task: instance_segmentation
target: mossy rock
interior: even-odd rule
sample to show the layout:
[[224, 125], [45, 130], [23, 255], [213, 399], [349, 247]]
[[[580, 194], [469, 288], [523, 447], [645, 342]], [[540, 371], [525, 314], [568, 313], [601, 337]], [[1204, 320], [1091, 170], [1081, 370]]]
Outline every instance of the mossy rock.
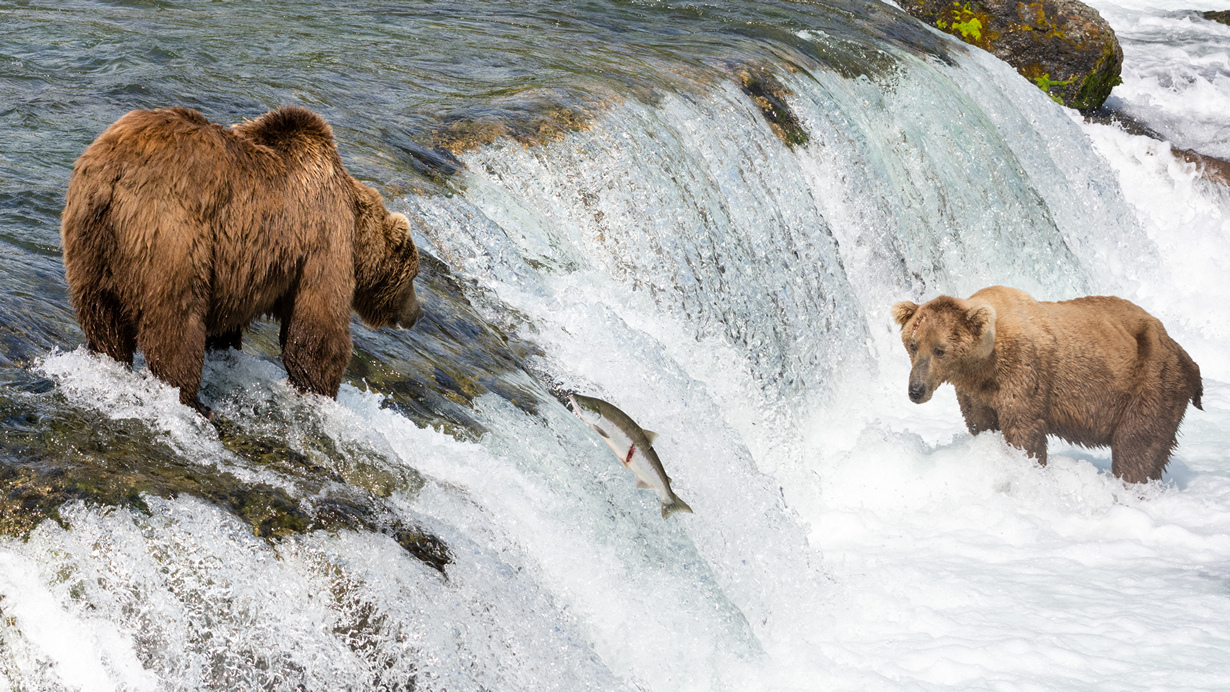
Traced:
[[[366, 531], [387, 535], [413, 556], [443, 573], [451, 558], [447, 546], [436, 537], [401, 522], [380, 497], [396, 491], [414, 493], [423, 483], [413, 471], [401, 471], [396, 463], [379, 460], [371, 450], [338, 449], [332, 444], [312, 444], [297, 450], [276, 437], [255, 434], [220, 416], [217, 427], [219, 440], [235, 458], [185, 458], [144, 422], [132, 419], [111, 419], [94, 411], [73, 406], [51, 388], [40, 386], [47, 380], [26, 380], [19, 371], [0, 387], [0, 534], [23, 538], [45, 519], [66, 525], [58, 510], [68, 502], [123, 508], [149, 514], [148, 497], [194, 496], [216, 505], [249, 525], [254, 535], [272, 540], [315, 531]], [[280, 486], [244, 479], [228, 469], [234, 464], [270, 472], [284, 481]]]
[[1083, 110], [1099, 108], [1120, 80], [1123, 54], [1113, 30], [1096, 10], [1076, 0], [1044, 0], [1037, 2], [982, 0], [901, 0], [901, 7], [919, 19], [995, 55], [1011, 65], [1058, 103]]

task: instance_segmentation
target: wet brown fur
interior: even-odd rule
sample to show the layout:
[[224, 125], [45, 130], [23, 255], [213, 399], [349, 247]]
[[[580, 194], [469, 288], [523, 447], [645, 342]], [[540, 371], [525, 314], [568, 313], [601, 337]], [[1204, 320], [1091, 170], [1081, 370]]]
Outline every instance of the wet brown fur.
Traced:
[[76, 162], [69, 185], [61, 230], [66, 274], [72, 301], [90, 349], [131, 365], [135, 349], [140, 348], [152, 373], [180, 389], [181, 401], [209, 415], [197, 398], [205, 347], [240, 347], [242, 329], [263, 314], [280, 320], [283, 358], [290, 380], [299, 390], [335, 397], [351, 353], [349, 324], [351, 308], [370, 326], [411, 325], [421, 313], [412, 285], [420, 264], [405, 216], [387, 212], [377, 191], [354, 180], [344, 169], [329, 125], [319, 116], [303, 108], [285, 107], [229, 128], [209, 122], [195, 110], [176, 107], [128, 113], [102, 133]]
[[967, 427], [973, 435], [986, 430], [1002, 430], [1006, 441], [1046, 464], [1048, 433], [1086, 447], [1111, 446], [1113, 474], [1133, 483], [1159, 479], [1176, 444], [1176, 434], [1189, 402], [1201, 409], [1202, 383], [1198, 366], [1168, 335], [1161, 322], [1127, 300], [1099, 295], [1060, 302], [1038, 302], [1020, 290], [995, 285], [979, 291], [966, 300], [943, 295], [921, 306], [911, 302], [896, 303], [892, 311], [911, 359], [910, 398], [924, 404], [941, 383], [953, 383]]

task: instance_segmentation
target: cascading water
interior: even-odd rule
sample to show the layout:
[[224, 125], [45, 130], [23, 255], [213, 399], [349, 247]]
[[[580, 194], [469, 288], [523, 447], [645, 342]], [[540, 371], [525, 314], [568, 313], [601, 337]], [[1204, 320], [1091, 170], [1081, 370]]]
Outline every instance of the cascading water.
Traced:
[[[5, 165], [3, 270], [17, 290], [3, 297], [5, 505], [0, 543], [0, 676], [13, 689], [238, 689], [607, 690], [1049, 688], [1218, 688], [1230, 653], [1230, 525], [1222, 323], [1205, 316], [1226, 291], [1211, 287], [1230, 197], [1169, 155], [1166, 145], [1071, 117], [1001, 62], [929, 33], [888, 6], [767, 3], [738, 7], [611, 2], [482, 10], [468, 4], [404, 12], [367, 3], [348, 16], [318, 17], [296, 3], [224, 7], [221, 39], [192, 38], [211, 18], [167, 2], [103, 12], [110, 29], [70, 15], [67, 30], [50, 26], [49, 10], [13, 11], [28, 37], [0, 41], [26, 112], [5, 115], [14, 145]], [[206, 425], [157, 380], [78, 350], [54, 245], [57, 205], [72, 157], [123, 108], [159, 106], [216, 77], [237, 90], [200, 106], [221, 120], [289, 100], [315, 106], [332, 119], [352, 173], [383, 184], [390, 207], [409, 215], [428, 258], [419, 286], [429, 315], [412, 333], [373, 333], [355, 326], [357, 355], [337, 403], [294, 394], [276, 358], [276, 327], [257, 325], [242, 352], [210, 356], [202, 394], [224, 424]], [[1206, 412], [1191, 412], [1165, 484], [1128, 488], [1108, 474], [1109, 452], [1054, 446], [1044, 469], [994, 435], [968, 437], [950, 391], [917, 408], [904, 397], [908, 364], [887, 313], [892, 301], [971, 292], [992, 282], [1016, 285], [1048, 300], [1101, 291], [1127, 296], [1162, 317], [1205, 370]], [[692, 513], [661, 521], [657, 502], [549, 392], [563, 389], [605, 397], [660, 434], [655, 447]], [[89, 60], [70, 37], [121, 35], [148, 24], [158, 30]], [[102, 103], [85, 126], [54, 119], [59, 108]], [[1192, 211], [1177, 217], [1152, 197], [1162, 190]], [[265, 26], [294, 61], [252, 39]], [[71, 88], [51, 98], [37, 86], [57, 78]], [[286, 69], [252, 76], [263, 59]], [[40, 127], [71, 133], [71, 148]]]

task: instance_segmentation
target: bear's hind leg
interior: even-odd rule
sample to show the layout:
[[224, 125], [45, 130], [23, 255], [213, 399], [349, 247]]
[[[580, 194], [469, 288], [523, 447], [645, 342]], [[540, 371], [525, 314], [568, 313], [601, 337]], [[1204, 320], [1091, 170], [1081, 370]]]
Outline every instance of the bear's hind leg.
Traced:
[[1142, 483], [1152, 480], [1160, 480], [1173, 450], [1177, 443], [1177, 431], [1184, 415], [1188, 401], [1168, 402], [1149, 401], [1141, 397], [1135, 401], [1116, 427], [1111, 439], [1112, 455], [1112, 471], [1116, 477], [1131, 483]]
[[155, 376], [179, 390], [181, 403], [194, 409], [207, 419], [213, 420], [213, 412], [199, 401], [198, 395], [204, 361], [206, 330], [201, 312], [189, 311], [186, 315], [176, 311], [163, 309], [149, 312], [143, 316], [141, 327], [137, 335], [137, 341], [145, 356], [148, 367]]
[[132, 366], [136, 345], [136, 331], [132, 322], [117, 297], [109, 291], [84, 291], [74, 296], [78, 321], [87, 338], [87, 346], [91, 352], [104, 354], [128, 366]]

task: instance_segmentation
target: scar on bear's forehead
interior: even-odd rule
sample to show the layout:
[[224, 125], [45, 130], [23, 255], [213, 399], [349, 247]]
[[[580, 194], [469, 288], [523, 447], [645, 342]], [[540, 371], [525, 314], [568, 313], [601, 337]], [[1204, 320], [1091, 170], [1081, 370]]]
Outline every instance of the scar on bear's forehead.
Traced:
[[923, 323], [925, 319], [925, 314], [920, 314], [915, 320], [913, 325], [911, 329], [910, 336], [913, 337], [917, 332], [919, 328]]

